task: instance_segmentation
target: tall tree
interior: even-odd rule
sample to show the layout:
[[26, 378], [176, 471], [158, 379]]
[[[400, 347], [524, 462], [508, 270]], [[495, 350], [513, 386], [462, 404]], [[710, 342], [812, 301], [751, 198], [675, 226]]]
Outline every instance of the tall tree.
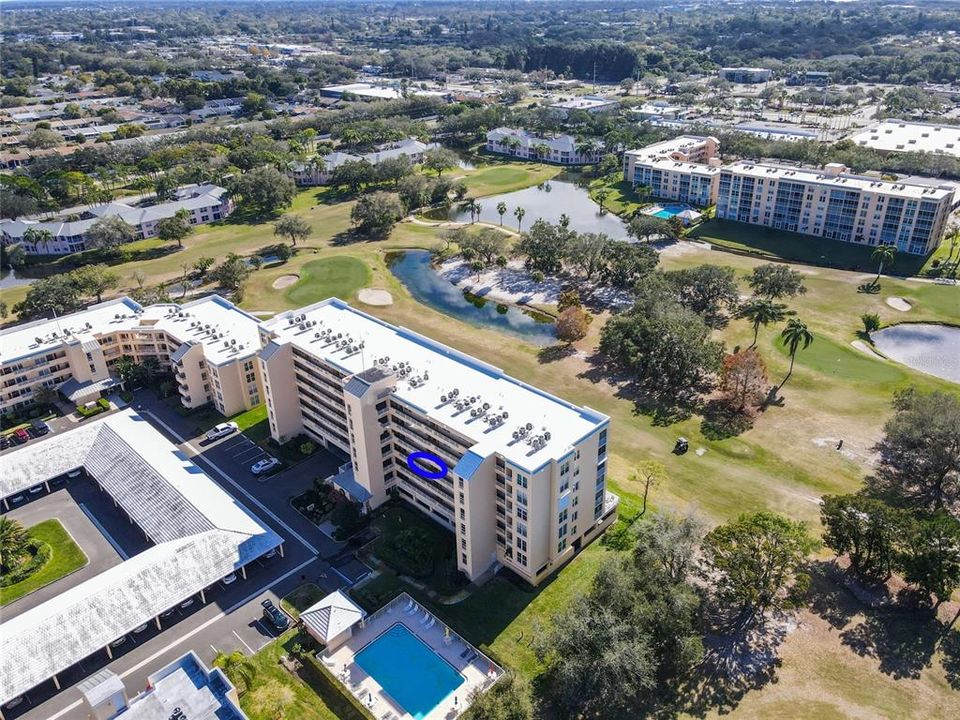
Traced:
[[426, 151], [423, 156], [422, 165], [425, 169], [435, 172], [439, 178], [444, 172], [457, 166], [458, 159], [455, 153], [448, 149], [444, 148], [433, 148]]
[[514, 209], [514, 216], [517, 220], [518, 233], [521, 231], [522, 221], [526, 213], [525, 209], [519, 206]]
[[872, 258], [878, 262], [878, 272], [873, 284], [879, 284], [881, 274], [885, 265], [890, 265], [894, 262], [896, 254], [896, 246], [891, 244], [885, 244], [876, 247], [872, 253]]
[[525, 256], [525, 264], [527, 268], [545, 273], [556, 273], [561, 270], [563, 261], [567, 253], [567, 246], [571, 239], [571, 233], [542, 219], [538, 219], [527, 232], [523, 234], [516, 246], [516, 253]]
[[884, 436], [874, 448], [880, 458], [873, 474], [866, 479], [868, 491], [874, 496], [885, 499], [898, 506], [921, 512], [931, 512], [942, 509], [956, 513], [960, 504], [960, 399], [954, 394], [938, 391], [923, 393], [913, 387], [895, 394], [893, 405], [895, 413], [884, 425]]
[[750, 347], [754, 347], [758, 339], [759, 327], [782, 321], [789, 313], [786, 305], [774, 302], [767, 298], [750, 298], [740, 309], [738, 316], [749, 321], [753, 325], [754, 336]]
[[283, 215], [274, 225], [274, 235], [287, 238], [293, 246], [296, 246], [298, 240], [303, 241], [312, 233], [312, 227], [306, 220], [299, 216], [293, 215]]
[[119, 282], [119, 275], [103, 264], [96, 264], [81, 267], [71, 271], [70, 275], [82, 293], [95, 295], [98, 303], [102, 302], [102, 293], [109, 289], [116, 288]]
[[799, 606], [809, 587], [810, 579], [806, 571], [807, 557], [818, 545], [809, 535], [804, 524], [770, 512], [742, 514], [737, 520], [716, 527], [705, 537], [702, 548], [701, 576], [708, 585], [717, 607], [734, 614], [731, 618], [738, 626], [743, 627], [760, 620], [767, 611], [790, 609]]
[[929, 517], [916, 521], [907, 535], [906, 548], [900, 560], [906, 580], [916, 584], [921, 590], [936, 597], [935, 608], [950, 598], [954, 590], [960, 587], [960, 521], [942, 510]]
[[461, 720], [533, 720], [537, 715], [537, 705], [534, 700], [529, 684], [524, 677], [513, 671], [509, 671], [488, 689], [479, 686], [468, 696], [467, 709], [458, 716]]
[[360, 232], [369, 235], [386, 235], [403, 216], [403, 208], [397, 196], [382, 192], [375, 192], [363, 196], [356, 202], [351, 211], [351, 220]]
[[764, 362], [755, 349], [750, 348], [724, 357], [720, 372], [719, 389], [727, 406], [735, 413], [751, 412], [762, 404], [769, 388], [769, 383]]
[[666, 272], [665, 277], [675, 289], [679, 303], [698, 313], [713, 327], [724, 324], [724, 311], [735, 309], [740, 298], [736, 282], [736, 273], [733, 267], [702, 264], [702, 265]]
[[5, 570], [15, 568], [19, 560], [27, 551], [30, 541], [30, 537], [28, 532], [19, 521], [5, 515], [0, 517], [0, 566]]
[[787, 347], [790, 357], [790, 363], [788, 372], [779, 386], [780, 389], [792, 375], [796, 354], [800, 348], [805, 349], [813, 342], [814, 337], [805, 324], [800, 320], [796, 318], [792, 318], [788, 320], [786, 327], [781, 332], [781, 338]]
[[272, 166], [259, 166], [241, 174], [233, 180], [230, 186], [231, 193], [240, 208], [257, 216], [269, 215], [289, 206], [296, 194], [296, 187], [293, 180]]
[[89, 248], [111, 248], [136, 239], [136, 229], [119, 216], [115, 215], [110, 215], [99, 219], [87, 231], [85, 245]]
[[775, 300], [798, 295], [807, 292], [801, 273], [792, 269], [788, 265], [776, 263], [769, 263], [754, 267], [751, 273], [745, 276], [748, 284], [757, 296]]
[[497, 204], [496, 209], [500, 219], [499, 223], [502, 227], [503, 221], [503, 217], [506, 212], [508, 208], [506, 202], [501, 201]]
[[839, 555], [848, 554], [852, 569], [862, 579], [869, 582], [884, 582], [891, 576], [895, 563], [897, 549], [908, 523], [908, 518], [904, 511], [894, 508], [879, 500], [860, 494], [825, 496], [821, 500], [820, 514], [825, 530], [823, 537], [824, 544]]
[[166, 242], [170, 242], [177, 241], [178, 247], [183, 248], [183, 240], [192, 233], [194, 229], [189, 220], [189, 213], [184, 209], [180, 209], [173, 216], [159, 220], [155, 226], [157, 237]]

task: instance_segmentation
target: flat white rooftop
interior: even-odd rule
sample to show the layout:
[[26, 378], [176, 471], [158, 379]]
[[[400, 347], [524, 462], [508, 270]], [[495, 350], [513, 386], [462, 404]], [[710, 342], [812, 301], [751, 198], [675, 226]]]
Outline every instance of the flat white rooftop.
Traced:
[[[276, 344], [290, 343], [351, 375], [378, 365], [386, 370], [408, 364], [411, 370], [397, 380], [394, 397], [475, 442], [474, 451], [482, 457], [496, 451], [517, 467], [533, 472], [552, 459], [561, 459], [581, 440], [609, 422], [606, 416], [588, 408], [576, 406], [511, 377], [499, 369], [402, 327], [396, 327], [352, 308], [341, 300], [331, 299], [299, 310], [284, 312], [263, 323], [263, 328], [277, 335]], [[477, 397], [471, 408], [489, 405], [486, 417], [507, 414], [501, 425], [490, 424], [485, 417], [473, 417], [469, 409], [458, 411], [454, 404], [440, 399], [459, 389], [459, 399]], [[526, 424], [531, 424], [531, 435], [549, 433], [549, 439], [536, 450], [524, 440], [514, 441], [513, 432]], [[364, 344], [362, 350], [352, 352], [320, 337], [326, 330], [350, 339], [352, 345]]]
[[140, 416], [129, 410], [84, 423], [77, 429], [58, 434], [2, 456], [4, 471], [0, 480], [0, 496], [5, 497], [82, 466], [148, 536], [154, 546], [0, 625], [0, 706], [60, 672], [279, 545], [284, 539], [268, 528]]
[[851, 135], [849, 139], [856, 144], [884, 152], [925, 152], [960, 157], [960, 126], [942, 125], [893, 119], [887, 119], [867, 129]]
[[674, 153], [688, 153], [696, 150], [709, 141], [719, 144], [718, 140], [710, 136], [681, 135], [677, 137], [648, 145], [638, 149], [629, 150], [624, 154], [650, 161], [664, 157], [668, 157]]
[[957, 188], [953, 184], [943, 183], [937, 186], [910, 183], [903, 181], [891, 182], [879, 180], [875, 178], [846, 173], [830, 174], [823, 170], [745, 161], [741, 161], [722, 167], [723, 171], [752, 177], [817, 184], [833, 188], [847, 189], [892, 196], [938, 201], [953, 195]]
[[588, 110], [611, 105], [617, 105], [618, 101], [615, 99], [596, 96], [581, 96], [569, 100], [552, 103], [550, 107], [555, 108], [571, 110], [581, 109]]
[[218, 365], [238, 357], [255, 353], [259, 348], [258, 319], [218, 296], [213, 295], [184, 304], [161, 304], [143, 307], [128, 297], [111, 300], [59, 318], [40, 320], [0, 330], [0, 348], [4, 364], [23, 358], [44, 354], [60, 348], [64, 343], [76, 338], [83, 342], [99, 335], [122, 331], [133, 331], [146, 326], [164, 330], [182, 343], [191, 341], [203, 344], [205, 356], [211, 363]]

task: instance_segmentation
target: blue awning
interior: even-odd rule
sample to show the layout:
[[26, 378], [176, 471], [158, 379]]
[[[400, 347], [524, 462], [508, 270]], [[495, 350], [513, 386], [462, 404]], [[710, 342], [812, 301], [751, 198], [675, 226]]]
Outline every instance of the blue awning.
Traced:
[[483, 462], [485, 458], [469, 449], [462, 457], [454, 468], [454, 473], [465, 480], [469, 480], [477, 470]]
[[372, 496], [370, 492], [356, 481], [352, 465], [350, 463], [341, 466], [337, 475], [333, 476], [332, 483], [341, 490], [358, 502], [363, 503], [367, 502]]

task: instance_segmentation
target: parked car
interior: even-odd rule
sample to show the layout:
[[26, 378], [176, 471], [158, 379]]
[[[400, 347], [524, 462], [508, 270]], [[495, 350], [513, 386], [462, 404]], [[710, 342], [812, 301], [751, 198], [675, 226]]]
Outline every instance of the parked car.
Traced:
[[216, 440], [231, 434], [239, 429], [236, 422], [225, 422], [217, 425], [210, 429], [206, 434], [206, 439], [210, 441]]
[[31, 438], [26, 429], [21, 428], [16, 430], [14, 434], [20, 442], [28, 442]]
[[135, 634], [139, 634], [147, 630], [149, 626], [149, 623], [144, 623], [135, 628], [132, 632]]
[[260, 460], [250, 467], [251, 474], [258, 476], [267, 473], [280, 465], [280, 460], [269, 456]]
[[194, 604], [195, 598], [191, 596], [191, 597], [181, 602], [179, 606], [181, 609], [185, 609], [189, 607]]
[[270, 625], [281, 632], [286, 630], [289, 625], [289, 618], [277, 607], [273, 604], [271, 600], [267, 599], [261, 602], [263, 609], [263, 618], [268, 621]]
[[117, 647], [123, 645], [128, 639], [126, 635], [124, 635], [110, 643], [110, 647]]
[[68, 478], [73, 479], [80, 477], [83, 472], [83, 468], [77, 468], [66, 473]]
[[2, 435], [0, 438], [0, 449], [5, 449], [9, 447], [11, 443], [7, 435]]
[[236, 573], [230, 573], [221, 580], [221, 581], [224, 586], [228, 586], [232, 584], [237, 581], [238, 577]]
[[269, 559], [274, 557], [278, 554], [278, 550], [277, 548], [273, 548], [267, 552], [262, 556], [265, 559]]
[[24, 501], [25, 496], [21, 493], [9, 498], [9, 502], [12, 506], [20, 503]]
[[43, 492], [45, 488], [43, 484], [39, 484], [28, 488], [28, 492], [33, 495], [38, 494]]
[[23, 703], [26, 697], [22, 695], [14, 698], [8, 701], [7, 703], [3, 705], [3, 708], [7, 710], [11, 710], [17, 707]]
[[41, 436], [46, 434], [50, 432], [51, 430], [50, 426], [42, 419], [37, 419], [32, 422], [32, 427], [36, 434]]

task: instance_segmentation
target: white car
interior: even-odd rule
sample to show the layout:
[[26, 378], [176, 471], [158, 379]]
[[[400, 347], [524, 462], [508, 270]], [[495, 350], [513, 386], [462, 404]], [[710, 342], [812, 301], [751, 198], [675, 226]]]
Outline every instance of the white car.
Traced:
[[224, 577], [221, 582], [224, 586], [228, 586], [234, 583], [239, 577], [235, 573], [231, 573]]
[[219, 439], [228, 435], [238, 430], [238, 425], [234, 422], [225, 422], [217, 425], [210, 429], [206, 434], [206, 439], [211, 441]]
[[149, 623], [144, 623], [137, 627], [132, 631], [135, 634], [139, 634], [147, 630], [149, 626]]
[[280, 460], [269, 456], [260, 460], [251, 466], [250, 470], [253, 475], [261, 475], [266, 473], [280, 465]]

